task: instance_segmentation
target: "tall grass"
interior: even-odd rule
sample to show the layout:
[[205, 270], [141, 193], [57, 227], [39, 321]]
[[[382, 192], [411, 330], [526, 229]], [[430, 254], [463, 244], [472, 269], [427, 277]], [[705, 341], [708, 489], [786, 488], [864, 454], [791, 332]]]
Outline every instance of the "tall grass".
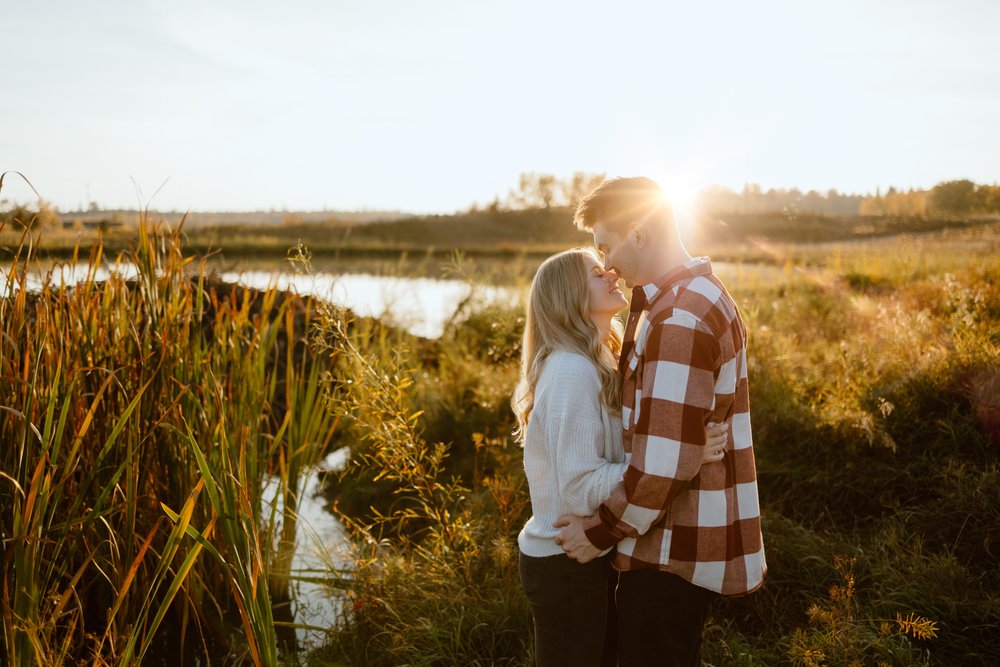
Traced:
[[[751, 399], [769, 573], [765, 587], [753, 595], [715, 604], [705, 634], [704, 659], [711, 665], [982, 665], [1000, 662], [1000, 571], [995, 567], [1000, 550], [1000, 257], [996, 252], [1000, 230], [995, 226], [925, 237], [828, 246], [785, 246], [773, 258], [784, 271], [741, 270], [728, 284], [744, 313], [750, 334]], [[326, 648], [311, 655], [310, 664], [530, 664], [530, 621], [512, 561], [527, 501], [519, 450], [508, 438], [512, 425], [506, 402], [516, 378], [519, 309], [494, 306], [457, 318], [441, 340], [387, 353], [365, 345], [342, 348], [360, 381], [333, 391], [338, 411], [353, 415], [344, 436], [359, 453], [335, 488], [342, 509], [356, 529], [358, 569], [342, 617]]]
[[[97, 280], [97, 270], [106, 260], [99, 242], [89, 252], [87, 276], [74, 286], [47, 282], [36, 292], [28, 290], [28, 273], [39, 269], [30, 236], [5, 249], [7, 282], [0, 303], [0, 528], [2, 535], [2, 662], [13, 665], [174, 663], [194, 655], [272, 665], [279, 660], [271, 598], [286, 595], [299, 484], [304, 467], [314, 462], [331, 439], [337, 419], [325, 407], [318, 389], [326, 360], [306, 352], [304, 341], [314, 314], [310, 302], [272, 290], [256, 293], [213, 282], [202, 258], [184, 255], [179, 228], [171, 233], [143, 215], [133, 247], [109, 261], [136, 267], [137, 278]], [[283, 511], [264, 514], [263, 487], [266, 476], [277, 476]]]
[[425, 440], [424, 412], [415, 406], [413, 390], [421, 371], [412, 365], [411, 351], [403, 347], [373, 355], [371, 342], [347, 336], [343, 320], [332, 320], [324, 335], [327, 343], [342, 350], [341, 376], [353, 379], [329, 388], [336, 412], [351, 415], [349, 432], [357, 438], [348, 477], [359, 473], [379, 490], [374, 497], [366, 489], [363, 496], [377, 504], [356, 516], [342, 515], [356, 540], [355, 563], [344, 623], [333, 629], [331, 645], [312, 655], [312, 661], [332, 659], [367, 665], [479, 665], [524, 664], [529, 653], [528, 638], [522, 631], [531, 618], [518, 588], [510, 585], [517, 572], [516, 546], [506, 536], [522, 519], [526, 500], [521, 483], [513, 475], [491, 471], [505, 443], [477, 432], [468, 438], [473, 450], [468, 481], [460, 473], [466, 462], [449, 459], [450, 444]]

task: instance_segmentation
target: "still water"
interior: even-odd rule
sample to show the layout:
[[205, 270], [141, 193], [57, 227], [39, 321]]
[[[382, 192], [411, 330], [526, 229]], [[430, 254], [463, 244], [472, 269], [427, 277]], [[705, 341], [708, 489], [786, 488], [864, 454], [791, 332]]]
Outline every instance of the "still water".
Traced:
[[262, 289], [272, 285], [282, 290], [294, 290], [300, 294], [315, 296], [350, 309], [359, 316], [379, 318], [387, 324], [404, 328], [413, 334], [428, 338], [438, 338], [460, 304], [470, 298], [477, 303], [516, 303], [520, 297], [520, 291], [514, 288], [472, 284], [457, 280], [352, 274], [317, 273], [312, 274], [276, 273], [260, 271], [223, 272], [220, 277], [225, 281]]
[[[471, 283], [461, 280], [377, 275], [358, 273], [296, 273], [285, 271], [244, 270], [240, 271], [223, 271], [217, 275], [224, 281], [258, 289], [275, 288], [317, 297], [349, 309], [359, 316], [379, 318], [388, 325], [401, 327], [416, 335], [428, 338], [438, 338], [460, 304], [472, 300], [471, 305], [501, 302], [515, 305], [523, 296], [523, 289]], [[83, 265], [56, 264], [45, 271], [33, 271], [24, 276], [28, 290], [39, 291], [47, 280], [52, 285], [72, 285], [87, 279], [89, 269]], [[114, 274], [130, 280], [138, 276], [137, 266], [128, 263], [104, 264], [93, 271], [95, 281], [104, 281]], [[8, 282], [5, 269], [0, 266], [0, 281], [5, 293]]]
[[[322, 492], [320, 472], [341, 470], [349, 460], [349, 449], [341, 448], [330, 453], [315, 469], [307, 471], [301, 485], [296, 532], [296, 548], [291, 567], [291, 615], [297, 625], [296, 638], [303, 648], [318, 646], [323, 640], [323, 629], [332, 627], [337, 620], [342, 600], [322, 581], [332, 573], [348, 573], [352, 561], [349, 538], [342, 524], [328, 509], [328, 501]], [[276, 505], [277, 515], [281, 516], [282, 506], [277, 478], [269, 478], [264, 482], [263, 495], [265, 502], [264, 515], [269, 516], [272, 506]]]

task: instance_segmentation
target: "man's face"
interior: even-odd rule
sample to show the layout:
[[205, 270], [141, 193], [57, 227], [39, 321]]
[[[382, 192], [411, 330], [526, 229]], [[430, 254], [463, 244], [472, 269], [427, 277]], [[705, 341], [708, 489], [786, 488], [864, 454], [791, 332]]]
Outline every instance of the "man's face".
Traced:
[[639, 256], [638, 249], [627, 231], [622, 233], [608, 229], [600, 221], [593, 225], [593, 236], [595, 246], [603, 258], [605, 270], [614, 272], [621, 276], [627, 286], [631, 288], [638, 284], [639, 270]]

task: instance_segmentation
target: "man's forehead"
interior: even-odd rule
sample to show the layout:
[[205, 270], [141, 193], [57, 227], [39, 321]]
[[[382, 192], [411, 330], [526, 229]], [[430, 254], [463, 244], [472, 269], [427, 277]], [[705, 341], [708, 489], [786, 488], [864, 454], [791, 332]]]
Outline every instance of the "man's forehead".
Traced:
[[608, 229], [603, 225], [597, 223], [592, 227], [594, 241], [595, 245], [600, 245], [608, 243], [614, 240], [618, 235], [614, 232]]

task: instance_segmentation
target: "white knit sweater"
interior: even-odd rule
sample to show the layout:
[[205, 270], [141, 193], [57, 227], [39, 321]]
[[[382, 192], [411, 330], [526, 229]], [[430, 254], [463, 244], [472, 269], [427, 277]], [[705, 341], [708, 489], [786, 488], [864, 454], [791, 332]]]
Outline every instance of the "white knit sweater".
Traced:
[[559, 531], [552, 525], [560, 515], [569, 513], [584, 516], [592, 515], [623, 478], [628, 463], [622, 445], [622, 426], [620, 418], [609, 414], [600, 402], [600, 380], [597, 369], [587, 357], [570, 351], [554, 351], [546, 361], [535, 389], [534, 406], [527, 425], [524, 446], [524, 466], [529, 486], [532, 515], [518, 536], [520, 550], [528, 556], [542, 557], [564, 553], [553, 540]]

